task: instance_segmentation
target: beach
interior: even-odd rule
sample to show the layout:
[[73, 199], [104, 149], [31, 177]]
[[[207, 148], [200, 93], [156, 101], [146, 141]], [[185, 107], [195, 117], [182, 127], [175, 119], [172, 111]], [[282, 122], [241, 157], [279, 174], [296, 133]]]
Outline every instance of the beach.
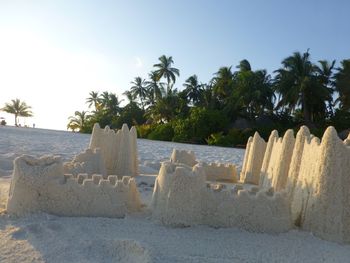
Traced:
[[41, 213], [18, 218], [7, 215], [5, 209], [13, 166], [13, 159], [24, 154], [39, 156], [51, 154], [61, 156], [64, 161], [68, 161], [88, 147], [90, 135], [69, 132], [26, 128], [0, 127], [0, 211], [0, 262], [347, 262], [350, 257], [350, 246], [325, 241], [315, 237], [310, 233], [294, 229], [286, 233], [276, 235], [259, 233], [252, 233], [236, 228], [214, 228], [206, 226], [200, 226], [181, 228], [166, 227], [150, 220], [151, 212], [149, 206], [152, 195], [154, 183], [161, 162], [169, 159], [173, 148], [193, 151], [200, 162], [215, 162], [235, 164], [240, 171], [244, 154], [242, 149], [194, 145], [146, 140], [141, 139], [137, 140], [140, 175], [136, 180], [143, 204], [142, 212], [129, 215], [122, 219], [74, 217], [62, 217]]

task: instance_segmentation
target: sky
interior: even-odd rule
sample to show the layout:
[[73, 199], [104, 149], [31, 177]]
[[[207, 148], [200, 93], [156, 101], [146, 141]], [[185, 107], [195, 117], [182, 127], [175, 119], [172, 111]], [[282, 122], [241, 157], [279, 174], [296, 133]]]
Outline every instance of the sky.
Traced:
[[[34, 118], [20, 118], [20, 124], [30, 126], [34, 123], [39, 128], [65, 130], [70, 116], [77, 110], [89, 110], [86, 101], [90, 91], [106, 91], [116, 93], [121, 99], [125, 99], [122, 93], [132, 87], [130, 83], [137, 75], [146, 78], [161, 55], [173, 56], [174, 66], [180, 70], [180, 76], [176, 82], [175, 87], [181, 90], [184, 82], [189, 76], [196, 74], [201, 82], [207, 83], [222, 66], [235, 66], [243, 59], [248, 59], [253, 69], [265, 69], [271, 74], [280, 66], [283, 59], [297, 51], [305, 52], [309, 47], [313, 63], [323, 59], [339, 61], [350, 58], [350, 30], [348, 16], [350, 9], [350, 1], [344, 0], [327, 1], [323, 0], [192, 0], [132, 0], [128, 1], [50, 0], [0, 0], [0, 108], [12, 99], [19, 98], [32, 107]], [[9, 125], [14, 125], [14, 116], [0, 112], [0, 117], [4, 117]]]

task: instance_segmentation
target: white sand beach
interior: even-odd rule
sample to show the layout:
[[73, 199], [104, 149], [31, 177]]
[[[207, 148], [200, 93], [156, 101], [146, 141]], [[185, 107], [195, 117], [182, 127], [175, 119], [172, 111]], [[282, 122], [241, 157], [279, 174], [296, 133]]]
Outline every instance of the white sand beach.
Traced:
[[295, 229], [278, 235], [252, 233], [236, 228], [214, 228], [206, 226], [200, 226], [181, 228], [166, 227], [151, 221], [149, 206], [155, 180], [161, 161], [168, 160], [173, 148], [193, 151], [199, 161], [237, 164], [240, 171], [245, 150], [238, 149], [203, 146], [144, 140], [138, 140], [139, 164], [140, 175], [136, 179], [144, 206], [141, 212], [129, 215], [122, 219], [74, 217], [60, 217], [42, 213], [19, 218], [7, 215], [5, 210], [13, 166], [13, 159], [24, 154], [39, 156], [50, 154], [60, 155], [66, 162], [88, 147], [90, 135], [67, 132], [26, 128], [0, 127], [0, 262], [316, 262], [349, 262], [350, 254], [350, 246], [322, 240], [309, 233]]

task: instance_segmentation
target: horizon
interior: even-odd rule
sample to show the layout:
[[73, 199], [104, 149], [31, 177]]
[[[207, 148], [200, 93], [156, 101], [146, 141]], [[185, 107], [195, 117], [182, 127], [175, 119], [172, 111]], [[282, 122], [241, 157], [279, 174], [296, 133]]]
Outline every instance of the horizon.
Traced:
[[[346, 18], [350, 5], [347, 1], [310, 1], [306, 3], [299, 1], [240, 1], [198, 2], [140, 1], [125, 4], [121, 1], [74, 1], [38, 1], [34, 3], [23, 1], [0, 2], [0, 33], [3, 39], [0, 43], [0, 86], [3, 92], [0, 97], [0, 108], [12, 99], [18, 98], [30, 105], [34, 114], [32, 118], [20, 118], [21, 124], [45, 129], [66, 130], [68, 119], [77, 110], [88, 110], [88, 106], [85, 102], [91, 91], [109, 91], [117, 94], [120, 99], [125, 99], [122, 93], [130, 88], [130, 83], [137, 75], [145, 79], [161, 55], [173, 56], [174, 66], [180, 70], [180, 76], [173, 87], [183, 90], [182, 84], [190, 76], [196, 73], [200, 82], [207, 83], [221, 66], [237, 66], [242, 59], [247, 59], [254, 69], [266, 69], [269, 74], [280, 67], [282, 60], [296, 51], [303, 52], [310, 48], [311, 60], [315, 63], [321, 59], [341, 61], [350, 57], [346, 45], [350, 38], [348, 31]], [[0, 111], [0, 117], [4, 117], [9, 125], [14, 125], [13, 116]]]

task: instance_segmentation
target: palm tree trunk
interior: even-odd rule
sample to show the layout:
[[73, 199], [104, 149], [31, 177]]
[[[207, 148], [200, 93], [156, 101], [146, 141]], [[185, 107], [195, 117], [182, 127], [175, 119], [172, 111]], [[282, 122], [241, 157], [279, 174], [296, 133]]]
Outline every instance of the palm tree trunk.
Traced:
[[17, 127], [18, 126], [17, 119], [18, 117], [16, 113], [15, 116], [15, 126]]
[[304, 120], [306, 124], [311, 124], [311, 119], [310, 115], [311, 115], [306, 102], [306, 96], [304, 92], [302, 92], [302, 105]]

